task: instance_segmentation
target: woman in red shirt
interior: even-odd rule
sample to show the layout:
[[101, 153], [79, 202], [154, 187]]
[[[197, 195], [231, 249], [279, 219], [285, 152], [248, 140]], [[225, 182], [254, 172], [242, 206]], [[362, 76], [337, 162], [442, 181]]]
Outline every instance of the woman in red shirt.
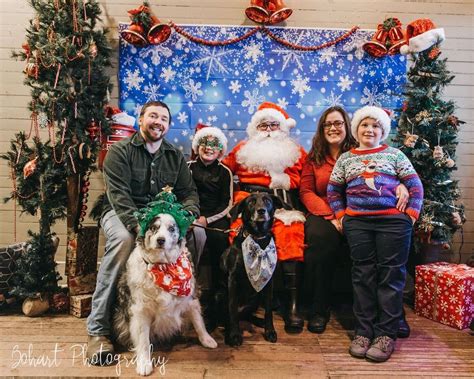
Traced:
[[335, 217], [327, 201], [327, 185], [336, 160], [340, 155], [357, 145], [350, 132], [350, 122], [348, 114], [342, 107], [334, 106], [325, 110], [319, 120], [317, 130], [312, 142], [312, 146], [302, 170], [300, 190], [300, 199], [307, 209], [308, 213], [305, 225], [305, 242], [307, 246], [304, 253], [305, 271], [305, 281], [311, 289], [308, 328], [310, 332], [321, 333], [325, 330], [329, 317], [329, 297], [331, 293], [331, 285], [336, 262], [336, 258], [345, 247], [341, 224]]

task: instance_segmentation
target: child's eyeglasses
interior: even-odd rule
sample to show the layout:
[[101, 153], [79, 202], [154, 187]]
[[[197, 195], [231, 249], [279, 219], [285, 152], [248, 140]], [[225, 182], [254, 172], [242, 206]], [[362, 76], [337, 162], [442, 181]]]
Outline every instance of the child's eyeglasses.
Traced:
[[333, 125], [336, 129], [341, 130], [345, 123], [344, 121], [337, 120], [333, 122], [327, 122], [323, 124], [324, 129], [329, 130]]
[[279, 129], [280, 125], [280, 123], [278, 122], [263, 122], [257, 125], [257, 129], [260, 131], [265, 131], [269, 129], [272, 131]]
[[215, 151], [219, 151], [223, 149], [223, 145], [220, 143], [218, 139], [211, 137], [210, 138], [206, 136], [206, 137], [201, 138], [199, 141], [199, 146], [204, 148], [205, 149], [209, 148]]

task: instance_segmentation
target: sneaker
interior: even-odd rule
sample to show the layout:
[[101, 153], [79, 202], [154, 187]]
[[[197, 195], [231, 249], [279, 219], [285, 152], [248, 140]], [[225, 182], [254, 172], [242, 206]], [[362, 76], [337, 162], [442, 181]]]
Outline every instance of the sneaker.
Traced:
[[103, 366], [107, 366], [115, 363], [114, 347], [108, 336], [88, 336], [88, 344], [86, 353], [86, 357], [90, 364], [94, 365]]
[[352, 341], [349, 349], [349, 353], [354, 357], [359, 358], [365, 358], [367, 352], [369, 348], [371, 342], [369, 338], [360, 335], [356, 335]]
[[370, 347], [367, 351], [365, 357], [370, 360], [377, 362], [383, 362], [387, 361], [390, 357], [394, 350], [395, 344], [395, 340], [387, 336], [379, 336], [374, 339]]

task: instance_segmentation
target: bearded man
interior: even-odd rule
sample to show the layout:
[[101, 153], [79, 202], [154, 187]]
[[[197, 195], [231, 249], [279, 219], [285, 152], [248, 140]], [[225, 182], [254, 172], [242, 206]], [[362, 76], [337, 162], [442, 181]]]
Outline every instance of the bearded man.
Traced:
[[[278, 209], [275, 214], [275, 221], [273, 229], [279, 262], [282, 268], [286, 302], [285, 307], [285, 330], [289, 333], [298, 333], [302, 331], [304, 320], [297, 314], [297, 264], [303, 260], [304, 242], [304, 214], [297, 210], [299, 206], [298, 193], [303, 163], [307, 155], [303, 148], [290, 137], [290, 129], [296, 125], [296, 121], [290, 117], [285, 110], [273, 103], [267, 102], [261, 104], [249, 123], [246, 130], [249, 138], [236, 145], [223, 162], [239, 178], [239, 191], [234, 192], [234, 200], [238, 202], [253, 192], [265, 192], [277, 195], [282, 200], [293, 208], [293, 210]], [[238, 225], [239, 221], [234, 226]]]

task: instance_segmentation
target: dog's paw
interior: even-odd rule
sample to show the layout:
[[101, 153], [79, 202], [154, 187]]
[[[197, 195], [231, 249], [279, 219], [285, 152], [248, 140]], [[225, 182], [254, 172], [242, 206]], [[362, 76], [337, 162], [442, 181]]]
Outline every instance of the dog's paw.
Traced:
[[214, 338], [208, 334], [207, 335], [201, 336], [199, 339], [202, 345], [207, 348], [213, 349], [217, 347], [218, 345]]
[[265, 330], [264, 333], [264, 339], [269, 342], [273, 343], [277, 342], [277, 334], [275, 330], [273, 329], [271, 330]]
[[234, 347], [241, 346], [243, 341], [243, 338], [241, 333], [230, 333], [228, 336], [226, 333], [225, 339], [225, 343], [230, 346]]
[[147, 376], [151, 374], [153, 370], [153, 366], [151, 361], [149, 360], [137, 360], [137, 366], [136, 370], [137, 374], [141, 375], [142, 376]]

